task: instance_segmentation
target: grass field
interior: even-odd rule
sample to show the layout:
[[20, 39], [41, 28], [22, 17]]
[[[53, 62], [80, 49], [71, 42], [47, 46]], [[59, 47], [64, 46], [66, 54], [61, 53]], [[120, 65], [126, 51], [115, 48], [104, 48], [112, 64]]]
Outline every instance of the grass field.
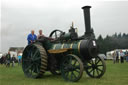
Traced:
[[106, 61], [107, 69], [105, 74], [102, 78], [98, 79], [91, 78], [87, 76], [85, 72], [84, 73], [81, 79], [77, 82], [68, 82], [64, 80], [61, 76], [57, 76], [50, 74], [52, 73], [46, 72], [43, 78], [39, 79], [35, 79], [27, 78], [25, 77], [23, 72], [21, 66], [18, 66], [6, 68], [5, 66], [1, 65], [0, 66], [0, 85], [128, 85], [128, 63], [126, 62], [123, 64], [113, 64], [113, 62], [111, 61]]

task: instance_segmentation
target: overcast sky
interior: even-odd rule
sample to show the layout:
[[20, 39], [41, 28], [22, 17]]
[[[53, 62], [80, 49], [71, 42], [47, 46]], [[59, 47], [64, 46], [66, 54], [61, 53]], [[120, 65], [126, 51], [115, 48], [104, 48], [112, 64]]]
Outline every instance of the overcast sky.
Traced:
[[67, 32], [69, 28], [71, 25], [72, 21], [74, 22], [74, 26], [78, 28], [78, 32], [80, 36], [83, 34], [85, 30], [84, 23], [83, 10], [80, 8], [86, 5], [90, 5], [92, 6], [91, 11], [91, 25], [94, 29], [95, 34], [97, 37], [100, 33], [101, 34], [105, 37], [107, 34], [110, 35], [114, 34], [115, 32], [120, 33], [128, 33], [128, 1], [116, 1], [118, 0], [110, 1], [108, 0], [104, 1], [100, 1], [92, 0], [94, 1], [88, 0], [1, 0], [1, 19], [0, 42], [0, 51], [5, 52], [7, 52], [8, 48], [11, 47], [25, 47], [27, 44], [27, 36], [30, 32], [33, 28], [34, 29], [36, 34], [38, 34], [38, 30], [41, 29], [43, 30], [44, 34], [48, 36], [52, 30], [57, 29], [59, 29]]

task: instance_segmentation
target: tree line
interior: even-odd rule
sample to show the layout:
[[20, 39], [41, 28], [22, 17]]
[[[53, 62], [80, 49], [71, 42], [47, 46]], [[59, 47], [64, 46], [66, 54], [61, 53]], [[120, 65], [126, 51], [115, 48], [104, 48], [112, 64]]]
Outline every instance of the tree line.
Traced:
[[116, 49], [128, 49], [128, 34], [124, 33], [120, 33], [118, 34], [116, 33], [111, 36], [107, 35], [104, 39], [102, 36], [103, 35], [99, 35], [97, 39], [97, 42], [99, 46], [99, 52], [102, 53], [106, 54], [107, 51], [110, 51]]

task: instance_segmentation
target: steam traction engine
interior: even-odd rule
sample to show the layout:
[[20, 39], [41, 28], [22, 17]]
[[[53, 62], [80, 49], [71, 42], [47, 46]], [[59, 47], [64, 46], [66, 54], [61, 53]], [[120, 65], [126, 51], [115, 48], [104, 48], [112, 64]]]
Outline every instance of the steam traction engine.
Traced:
[[98, 48], [93, 31], [93, 29], [91, 29], [90, 18], [90, 10], [91, 6], [86, 6], [81, 8], [84, 10], [85, 25], [86, 31], [83, 36], [79, 37], [78, 36], [76, 30], [75, 32], [76, 27], [75, 29], [72, 25], [68, 33], [66, 33], [60, 30], [56, 30], [52, 31], [49, 37], [51, 38], [55, 38], [52, 41], [45, 37], [38, 40], [34, 43], [27, 46], [26, 47], [24, 50], [22, 60], [22, 66], [24, 74], [28, 77], [37, 78], [39, 78], [43, 76], [43, 75], [46, 71], [50, 71], [53, 74], [57, 75], [61, 74], [64, 79], [70, 81], [77, 81], [82, 77], [83, 71], [86, 71], [87, 75], [93, 78], [99, 78], [103, 76], [106, 70], [106, 66], [104, 60], [100, 57], [98, 55]]

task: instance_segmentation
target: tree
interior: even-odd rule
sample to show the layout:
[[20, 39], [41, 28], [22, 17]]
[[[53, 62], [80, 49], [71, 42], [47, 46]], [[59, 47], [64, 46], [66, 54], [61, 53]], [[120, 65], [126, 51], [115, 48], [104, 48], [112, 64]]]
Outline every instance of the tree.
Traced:
[[104, 53], [104, 54], [108, 51], [110, 51], [116, 49], [127, 49], [128, 47], [128, 43], [127, 45], [128, 41], [128, 34], [124, 33], [123, 32], [123, 36], [120, 32], [119, 34], [115, 33], [114, 35], [110, 36], [108, 35], [103, 39], [102, 35], [99, 35], [98, 39], [97, 37], [97, 42], [99, 46], [99, 51], [100, 53]]

